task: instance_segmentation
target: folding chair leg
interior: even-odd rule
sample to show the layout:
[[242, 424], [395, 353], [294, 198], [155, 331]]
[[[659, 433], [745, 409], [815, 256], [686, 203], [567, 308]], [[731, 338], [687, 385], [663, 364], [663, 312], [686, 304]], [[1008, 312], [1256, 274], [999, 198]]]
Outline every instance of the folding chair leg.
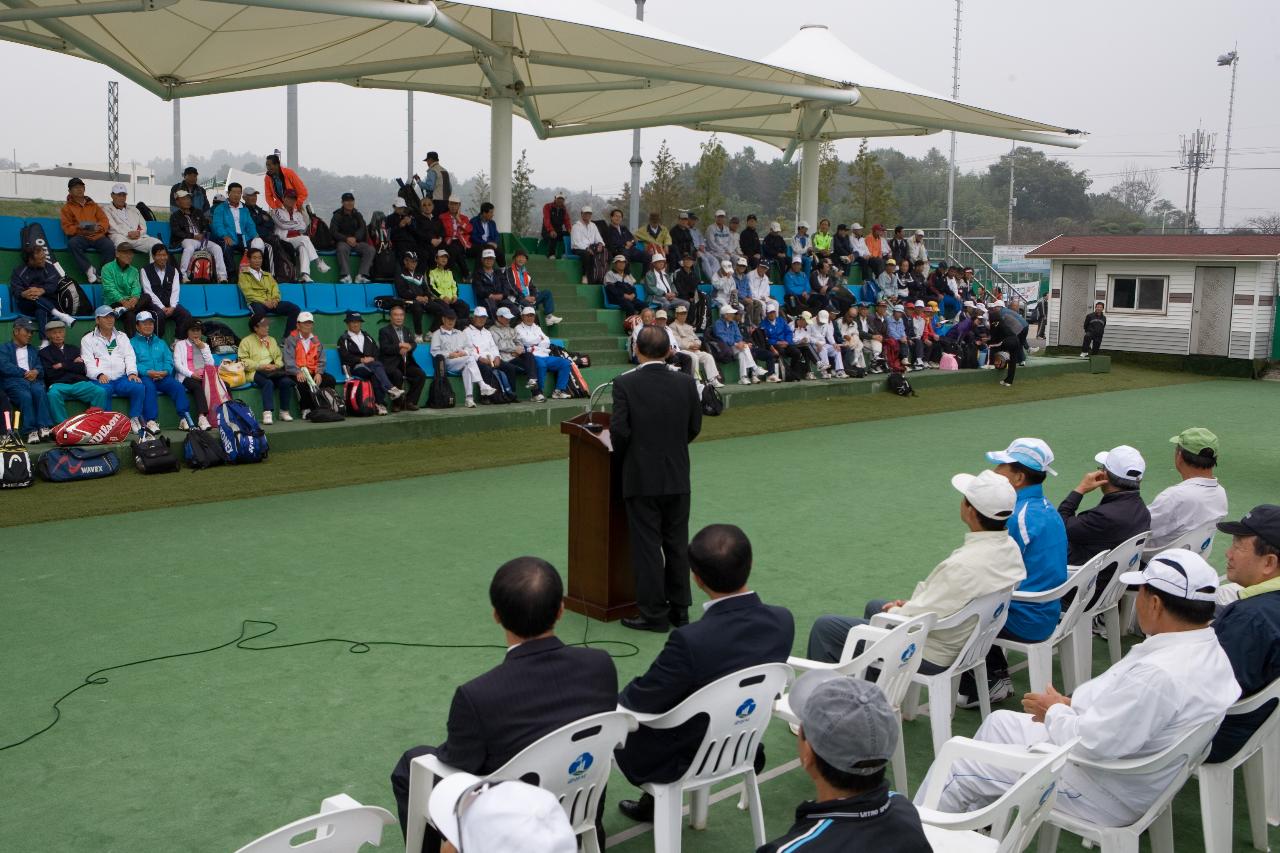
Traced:
[[410, 764], [410, 783], [408, 801], [409, 809], [406, 822], [406, 853], [416, 853], [421, 850], [428, 820], [428, 802], [434, 786], [435, 776], [428, 770], [415, 764]]
[[1268, 851], [1268, 835], [1266, 815], [1265, 757], [1260, 749], [1252, 755], [1243, 765], [1243, 776], [1253, 847], [1260, 851]]
[[1069, 635], [1064, 637], [1058, 646], [1058, 651], [1062, 682], [1062, 692], [1067, 695], [1072, 694], [1081, 682], [1077, 680], [1079, 667], [1078, 656], [1076, 645], [1076, 631]]
[[1200, 765], [1198, 781], [1205, 849], [1206, 853], [1230, 853], [1233, 827], [1233, 771], [1226, 766]]
[[1053, 650], [1047, 643], [1040, 643], [1029, 646], [1027, 657], [1030, 690], [1037, 693], [1043, 691], [1046, 685], [1052, 681], [1053, 673], [1052, 668]]
[[913, 681], [908, 687], [902, 708], [902, 719], [909, 721], [913, 720], [918, 716], [919, 710], [919, 698], [921, 687], [919, 683]]
[[1112, 665], [1116, 664], [1122, 659], [1122, 652], [1120, 632], [1120, 621], [1118, 605], [1106, 611], [1103, 615], [1106, 628], [1108, 646]]
[[951, 720], [954, 704], [954, 694], [950, 678], [935, 678], [930, 681], [928, 691], [928, 709], [935, 757], [939, 754], [943, 745], [951, 736]]
[[682, 791], [675, 785], [654, 786], [654, 853], [678, 853], [681, 849], [682, 813]]
[[706, 830], [709, 808], [710, 786], [693, 790], [690, 794], [690, 827], [695, 830]]
[[1275, 733], [1269, 741], [1263, 745], [1264, 774], [1266, 781], [1267, 820], [1270, 825], [1280, 826], [1280, 733]]
[[580, 835], [582, 853], [602, 853], [597, 833], [594, 827], [592, 827]]
[[[1167, 805], [1148, 828], [1148, 833], [1150, 840], [1151, 853], [1174, 853], [1174, 842], [1171, 805]], [[1133, 834], [1133, 846], [1136, 851], [1138, 840], [1136, 834]]]
[[988, 672], [985, 659], [976, 664], [973, 671], [978, 695], [981, 719], [985, 720], [991, 713], [990, 691], [988, 681]]
[[1037, 853], [1055, 853], [1058, 849], [1058, 844], [1060, 832], [1060, 828], [1046, 821], [1041, 826], [1037, 835]]
[[1075, 656], [1077, 687], [1092, 678], [1092, 669], [1094, 646], [1091, 623], [1082, 622], [1073, 633], [1071, 639]]
[[899, 734], [892, 761], [893, 780], [895, 791], [905, 797], [909, 796], [909, 786], [908, 775], [901, 721], [899, 721]]
[[748, 770], [744, 775], [743, 781], [744, 789], [748, 802], [748, 808], [752, 825], [754, 843], [757, 848], [762, 846], [767, 842], [762, 805], [757, 777], [754, 770]]
[[1127, 591], [1121, 598], [1118, 605], [1121, 630], [1125, 633], [1129, 633], [1133, 631], [1136, 607], [1136, 594]]

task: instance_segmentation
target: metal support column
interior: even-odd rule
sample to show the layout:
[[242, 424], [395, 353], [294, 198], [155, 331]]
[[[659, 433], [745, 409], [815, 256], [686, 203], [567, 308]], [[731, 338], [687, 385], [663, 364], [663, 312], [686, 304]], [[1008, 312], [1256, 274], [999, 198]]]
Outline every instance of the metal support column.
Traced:
[[286, 164], [292, 168], [297, 168], [299, 155], [298, 144], [298, 88], [296, 84], [287, 86]]
[[407, 91], [407, 143], [405, 181], [409, 181], [415, 172], [414, 135], [414, 91]]
[[[631, 168], [630, 185], [630, 200], [627, 220], [631, 228], [638, 232], [641, 225], [640, 218], [641, 169], [643, 162], [641, 156], [641, 130], [637, 128], [632, 131], [632, 154], [629, 164]], [[636, 20], [644, 20], [644, 0], [636, 0]]]
[[818, 214], [818, 189], [820, 166], [821, 142], [816, 139], [806, 139], [801, 144], [799, 219], [808, 223], [811, 230], [816, 226]]
[[173, 163], [174, 183], [181, 179], [181, 174], [184, 167], [182, 161], [181, 126], [181, 98], [174, 98], [172, 102], [173, 148]]
[[[491, 100], [490, 200], [494, 205], [495, 222], [499, 232], [511, 232], [512, 182], [512, 152], [513, 94], [511, 89], [499, 89], [495, 88], [495, 96]], [[491, 15], [491, 40], [508, 51], [493, 61], [493, 69], [503, 84], [514, 83], [514, 67], [510, 51], [515, 35], [514, 14], [494, 11]], [[506, 93], [508, 97], [496, 97]]]

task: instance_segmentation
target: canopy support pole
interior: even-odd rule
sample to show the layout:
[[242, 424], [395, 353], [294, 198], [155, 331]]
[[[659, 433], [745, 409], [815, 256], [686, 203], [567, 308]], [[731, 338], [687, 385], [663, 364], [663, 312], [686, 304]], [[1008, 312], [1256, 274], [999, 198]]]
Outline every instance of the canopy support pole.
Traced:
[[286, 113], [286, 160], [289, 167], [295, 169], [299, 166], [298, 133], [298, 88], [295, 83], [286, 87], [287, 108]]
[[[640, 228], [641, 169], [643, 162], [641, 155], [641, 130], [637, 128], [632, 131], [632, 155], [629, 161], [630, 169], [630, 181], [628, 213], [628, 220], [630, 227], [638, 233]], [[637, 20], [643, 21], [645, 0], [635, 0]]]
[[812, 230], [817, 220], [818, 212], [818, 190], [821, 143], [818, 139], [805, 139], [801, 143], [800, 190], [800, 220], [806, 222]]
[[173, 170], [175, 182], [181, 180], [183, 167], [182, 160], [181, 131], [181, 98], [175, 98], [172, 102], [173, 150]]
[[415, 92], [411, 90], [406, 92], [407, 100], [407, 143], [405, 180], [410, 181], [414, 172], [414, 106]]
[[491, 15], [491, 40], [504, 48], [504, 54], [493, 61], [493, 71], [502, 86], [495, 86], [495, 94], [506, 94], [506, 97], [493, 97], [490, 102], [491, 121], [490, 162], [490, 200], [494, 205], [494, 219], [499, 232], [511, 232], [512, 168], [513, 99], [511, 86], [514, 82], [514, 66], [511, 51], [515, 36], [515, 22], [513, 13], [493, 11]]

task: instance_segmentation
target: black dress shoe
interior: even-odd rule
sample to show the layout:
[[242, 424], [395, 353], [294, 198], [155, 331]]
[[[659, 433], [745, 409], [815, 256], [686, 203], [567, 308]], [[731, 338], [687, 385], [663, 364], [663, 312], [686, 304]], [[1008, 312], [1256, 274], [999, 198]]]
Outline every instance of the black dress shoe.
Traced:
[[674, 608], [669, 611], [669, 620], [672, 626], [676, 628], [682, 627], [688, 625], [689, 621], [688, 608]]
[[619, 811], [625, 816], [636, 822], [652, 822], [654, 813], [654, 798], [649, 794], [645, 793], [637, 800], [621, 800], [618, 804]]
[[641, 616], [635, 617], [626, 617], [621, 620], [622, 626], [630, 629], [663, 633], [669, 632], [670, 628], [668, 622], [662, 621], [651, 620]]
[[405, 409], [409, 411], [415, 411], [419, 410], [419, 406], [412, 402], [405, 403]]

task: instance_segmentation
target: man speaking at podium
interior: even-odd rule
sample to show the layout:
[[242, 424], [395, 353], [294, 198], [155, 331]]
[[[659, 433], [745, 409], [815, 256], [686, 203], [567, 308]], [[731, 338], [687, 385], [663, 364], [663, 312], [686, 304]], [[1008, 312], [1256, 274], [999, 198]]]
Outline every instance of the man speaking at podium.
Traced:
[[639, 616], [620, 620], [626, 628], [664, 632], [687, 623], [691, 596], [687, 553], [690, 500], [690, 464], [687, 445], [699, 435], [702, 413], [695, 382], [689, 375], [669, 368], [665, 362], [672, 348], [666, 330], [656, 325], [643, 327], [635, 344], [640, 366], [615, 378], [612, 389], [613, 410], [610, 424], [615, 453], [622, 454], [622, 485], [629, 523], [631, 558]]

